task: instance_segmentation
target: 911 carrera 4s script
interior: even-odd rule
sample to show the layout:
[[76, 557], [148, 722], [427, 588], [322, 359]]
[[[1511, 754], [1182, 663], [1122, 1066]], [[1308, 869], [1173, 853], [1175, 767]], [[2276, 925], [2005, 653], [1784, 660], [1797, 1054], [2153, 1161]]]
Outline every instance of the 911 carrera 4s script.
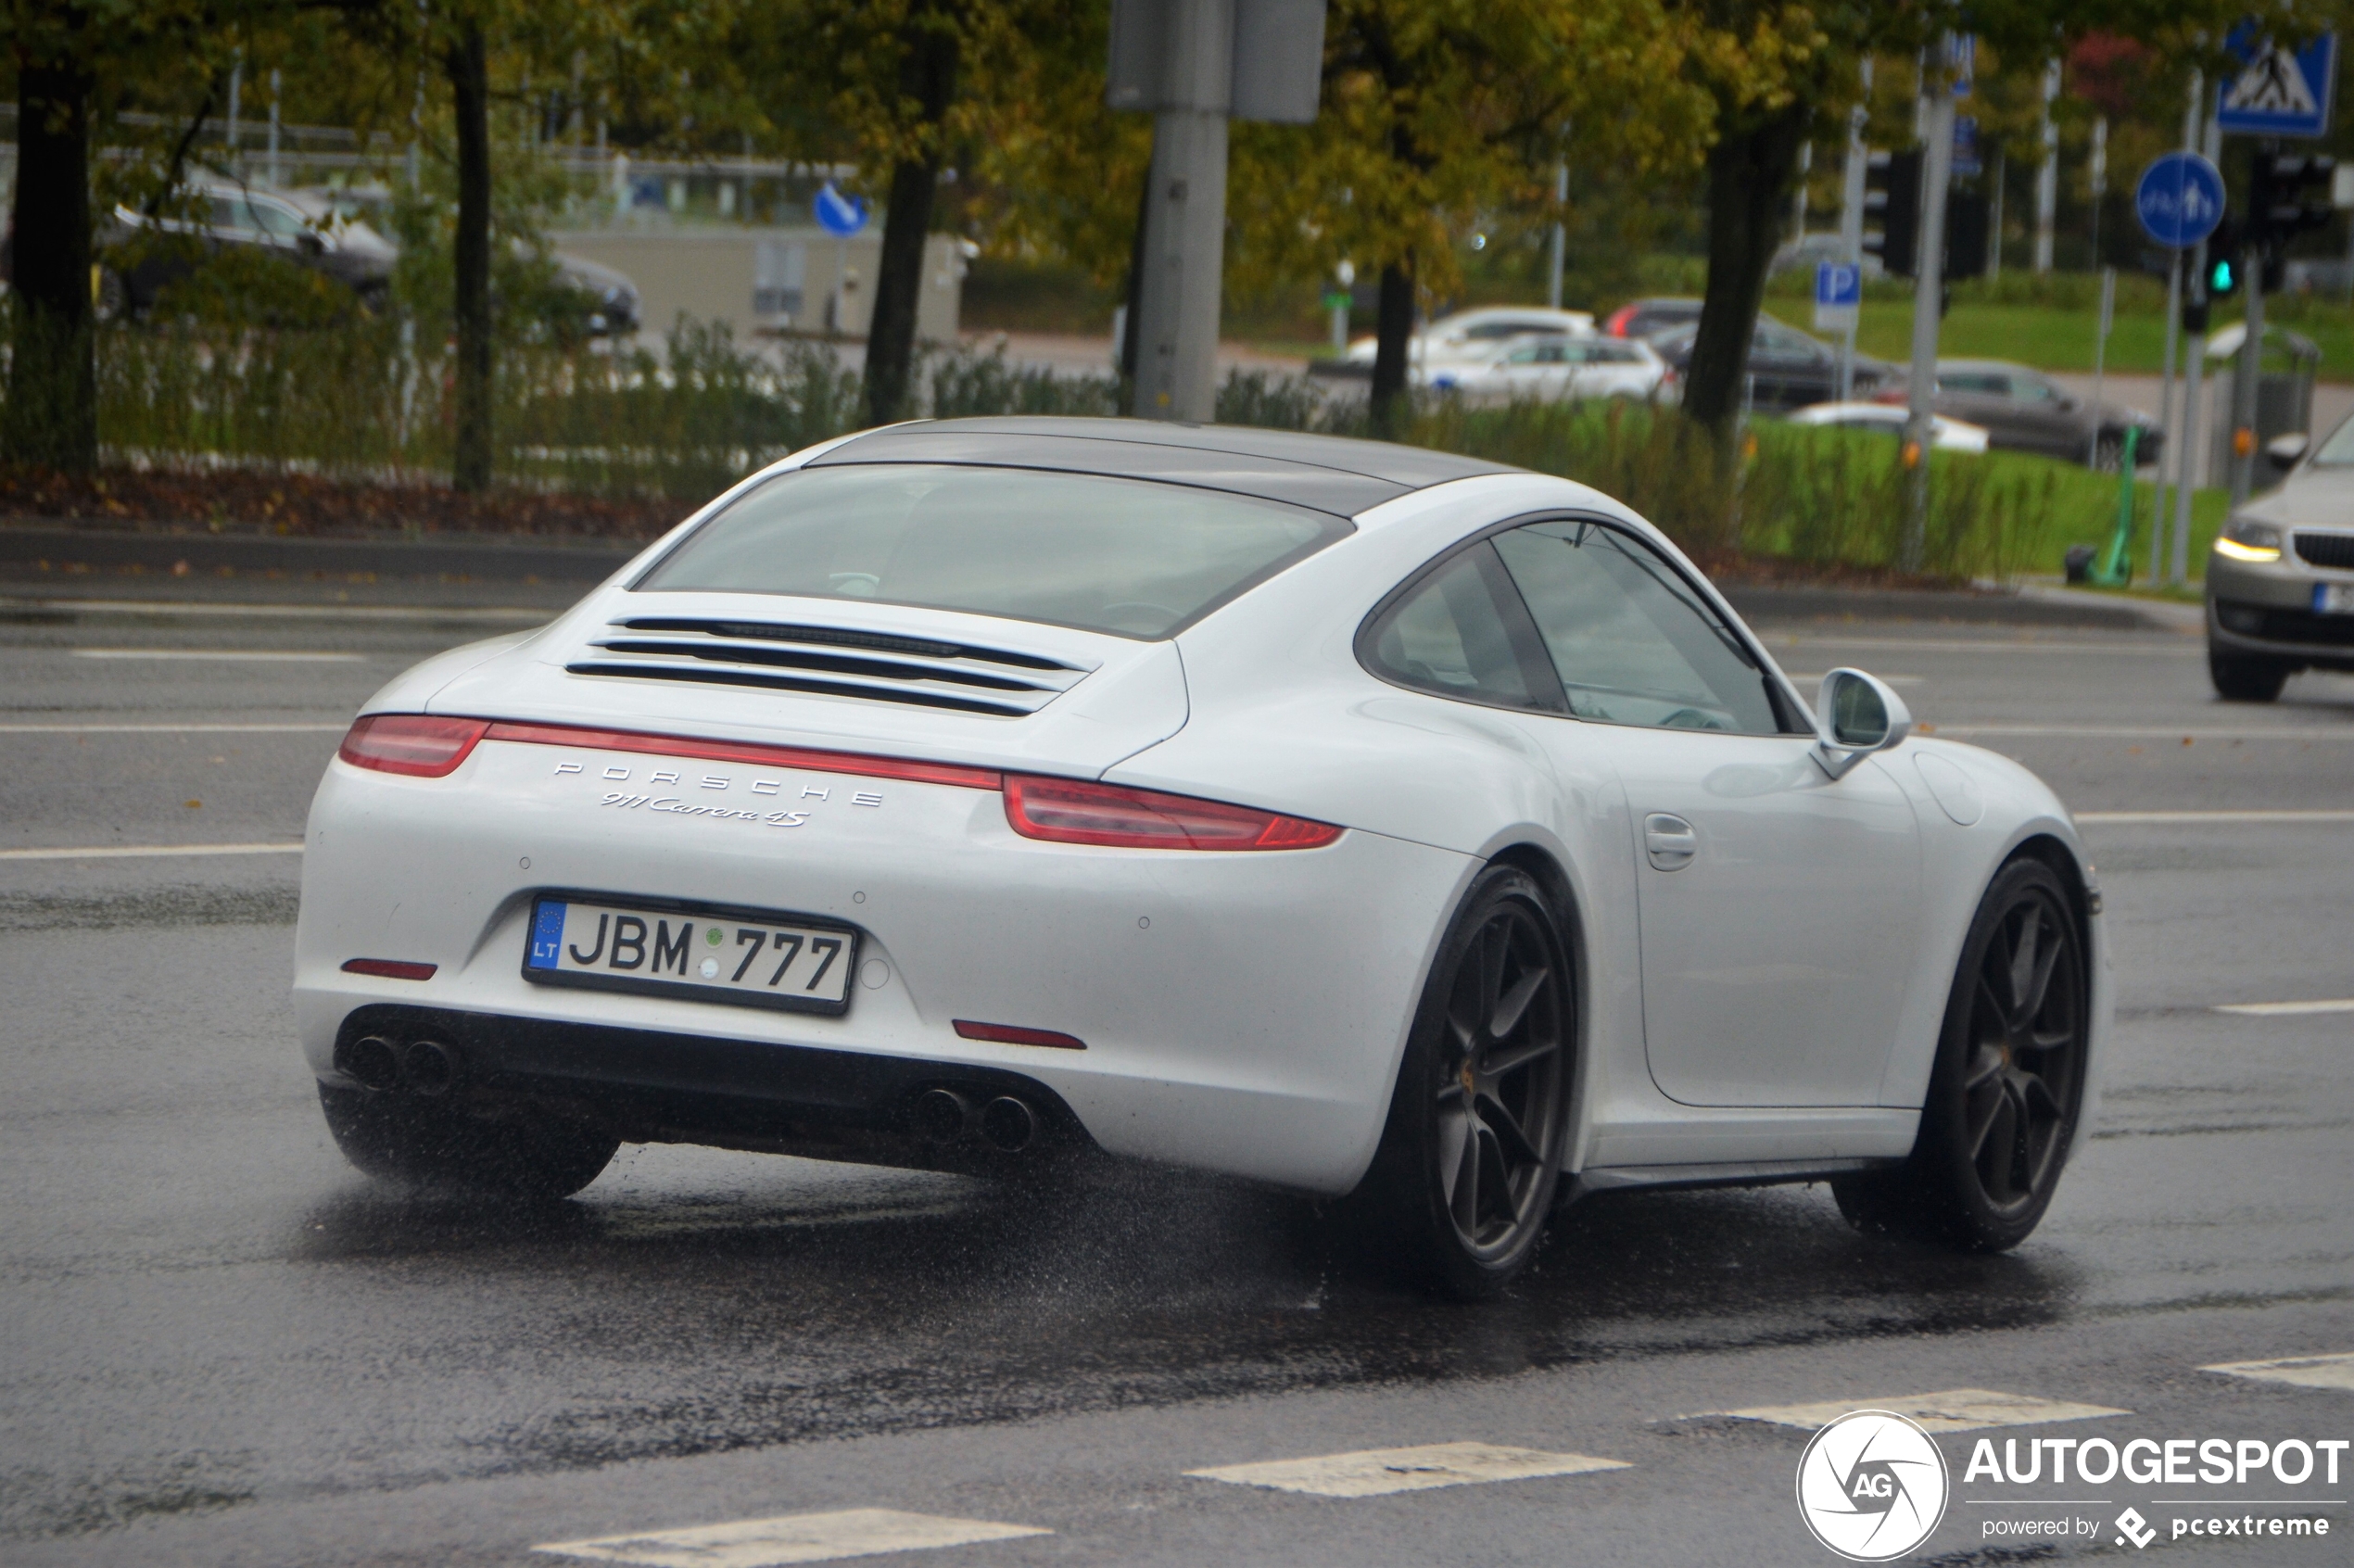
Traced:
[[855, 972], [857, 934], [854, 929], [792, 923], [708, 909], [637, 907], [542, 896], [536, 901], [524, 976], [538, 982], [693, 996], [702, 1000], [832, 1014], [847, 1011], [851, 976]]

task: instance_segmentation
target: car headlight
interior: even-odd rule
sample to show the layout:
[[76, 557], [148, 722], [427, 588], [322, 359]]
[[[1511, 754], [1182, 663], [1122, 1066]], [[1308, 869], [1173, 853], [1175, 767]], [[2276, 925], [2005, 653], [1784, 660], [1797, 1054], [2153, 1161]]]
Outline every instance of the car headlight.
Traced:
[[2282, 528], [2272, 525], [2246, 520], [2233, 520], [2216, 539], [2213, 548], [2215, 552], [2230, 560], [2250, 563], [2268, 563], [2279, 561], [2283, 553], [2284, 535]]

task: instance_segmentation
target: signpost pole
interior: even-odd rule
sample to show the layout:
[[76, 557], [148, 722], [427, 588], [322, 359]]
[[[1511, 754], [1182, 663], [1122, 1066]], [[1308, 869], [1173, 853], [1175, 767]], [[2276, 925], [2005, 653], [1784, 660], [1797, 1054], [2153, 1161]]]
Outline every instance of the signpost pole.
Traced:
[[[1897, 563], [1902, 571], [1917, 572], [1924, 563], [1929, 506], [1931, 438], [1938, 341], [1942, 311], [1946, 196], [1950, 179], [1955, 104], [1942, 70], [1932, 83], [1926, 83], [1926, 146], [1911, 350], [1908, 415], [1905, 434], [1905, 451], [1911, 463], [1907, 509]], [[1950, 34], [1943, 58], [1950, 61], [1955, 52]]]
[[2090, 460], [2096, 465], [2100, 437], [2098, 412], [2103, 404], [2106, 345], [2112, 330], [2116, 275], [2114, 268], [2103, 267], [2100, 272], [2101, 279], [2095, 348], [2095, 359], [2092, 401], [2095, 414], [2095, 427], [2091, 439]]
[[2149, 582], [2160, 582], [2170, 476], [2181, 474], [2188, 440], [2174, 429], [2178, 338], [2180, 324], [2183, 258], [2179, 251], [2169, 252], [2169, 284], [2162, 381], [2160, 428], [2166, 432], [2166, 448], [2161, 453], [2150, 546]]
[[[1842, 172], [1840, 257], [1856, 269], [1860, 285], [1862, 256], [1864, 210], [1868, 154], [1863, 136], [1868, 121], [1868, 100], [1872, 85], [1872, 61], [1867, 57], [1861, 62], [1862, 97], [1850, 110], [1846, 150]], [[1852, 400], [1856, 322], [1851, 319], [1840, 337], [1837, 398], [1841, 402]]]

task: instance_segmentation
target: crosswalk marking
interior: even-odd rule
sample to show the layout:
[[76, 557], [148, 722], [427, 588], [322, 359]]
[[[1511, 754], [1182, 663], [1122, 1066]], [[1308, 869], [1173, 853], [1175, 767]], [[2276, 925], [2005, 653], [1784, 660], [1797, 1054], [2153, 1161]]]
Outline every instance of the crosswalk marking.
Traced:
[[1732, 1410], [1716, 1414], [1814, 1430], [1851, 1411], [1863, 1409], [1884, 1410], [1908, 1417], [1930, 1433], [1963, 1432], [1989, 1427], [2082, 1420], [2131, 1414], [2126, 1410], [1979, 1389], [1964, 1388], [1894, 1397], [1863, 1397], [1835, 1401]]
[[1629, 1468], [1624, 1461], [1570, 1453], [1559, 1453], [1464, 1441], [1413, 1447], [1347, 1452], [1310, 1458], [1200, 1469], [1184, 1473], [1196, 1478], [1335, 1498], [1358, 1498], [1457, 1486]]
[[533, 1551], [652, 1568], [765, 1568], [1052, 1534], [1040, 1527], [923, 1514], [882, 1509], [857, 1509], [789, 1515], [643, 1534], [534, 1546]]
[[2200, 1370], [2239, 1377], [2317, 1388], [2354, 1390], [2354, 1352], [2210, 1365]]

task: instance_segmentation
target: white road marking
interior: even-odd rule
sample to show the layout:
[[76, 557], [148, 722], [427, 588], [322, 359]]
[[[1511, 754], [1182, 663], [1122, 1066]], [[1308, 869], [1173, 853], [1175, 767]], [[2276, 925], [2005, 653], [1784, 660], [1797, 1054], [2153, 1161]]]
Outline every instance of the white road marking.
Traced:
[[342, 733], [349, 727], [343, 723], [101, 723], [16, 724], [0, 723], [0, 733], [20, 734], [173, 733]]
[[1923, 732], [1944, 737], [1981, 736], [2123, 739], [2154, 738], [2161, 740], [2257, 740], [2337, 742], [2354, 742], [2354, 726], [2294, 727], [2279, 727], [2213, 729], [2168, 727], [2160, 726], [2081, 726], [2025, 724], [1959, 724], [1938, 726]]
[[1716, 1412], [1723, 1415], [1813, 1430], [1855, 1410], [1880, 1410], [1908, 1417], [1930, 1433], [1964, 1432], [1990, 1427], [2083, 1420], [2132, 1414], [2125, 1410], [1978, 1389], [1968, 1388], [1895, 1397], [1858, 1397], [1845, 1400]]
[[73, 657], [98, 660], [135, 660], [299, 663], [318, 662], [360, 663], [372, 655], [349, 651], [306, 651], [77, 648], [70, 651]]
[[2354, 810], [2310, 810], [2217, 809], [2207, 810], [2099, 811], [2076, 813], [2073, 819], [2079, 824], [2124, 825], [2225, 825], [2241, 824], [2272, 825], [2354, 823]]
[[531, 1550], [603, 1562], [647, 1565], [651, 1568], [764, 1568], [1052, 1534], [1039, 1527], [876, 1509], [856, 1509], [790, 1515], [666, 1531], [535, 1546]]
[[297, 842], [188, 844], [184, 845], [127, 845], [16, 849], [0, 850], [0, 861], [134, 858], [175, 856], [245, 855], [301, 853], [305, 845]]
[[538, 625], [555, 618], [556, 611], [518, 607], [412, 607], [345, 604], [182, 603], [156, 601], [66, 600], [26, 596], [0, 598], [0, 611], [59, 611], [82, 613], [125, 613], [192, 618], [223, 617], [315, 618], [385, 620], [467, 620]]
[[2354, 1352], [2318, 1356], [2210, 1365], [2200, 1370], [2244, 1378], [2289, 1384], [2300, 1386], [2354, 1391]]
[[[1879, 675], [1875, 672], [1877, 678], [1892, 686], [1907, 686], [1923, 684], [1926, 677], [1908, 675]], [[1793, 683], [1814, 682], [1818, 684], [1828, 672], [1804, 673], [1784, 672]]]
[[1199, 1469], [1184, 1473], [1196, 1478], [1335, 1498], [1356, 1498], [1457, 1486], [1628, 1468], [1626, 1462], [1577, 1454], [1550, 1452], [1473, 1442], [1452, 1443], [1349, 1452], [1294, 1460]]
[[2211, 1010], [2223, 1014], [2251, 1017], [2273, 1017], [2354, 1013], [2354, 999], [2337, 999], [2218, 1005]]

